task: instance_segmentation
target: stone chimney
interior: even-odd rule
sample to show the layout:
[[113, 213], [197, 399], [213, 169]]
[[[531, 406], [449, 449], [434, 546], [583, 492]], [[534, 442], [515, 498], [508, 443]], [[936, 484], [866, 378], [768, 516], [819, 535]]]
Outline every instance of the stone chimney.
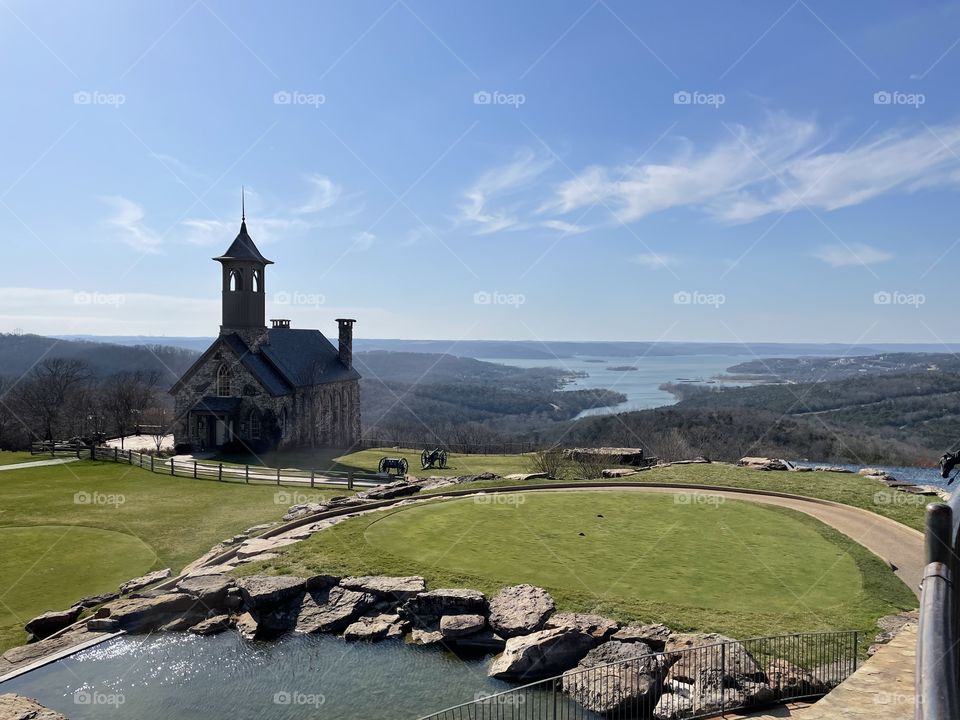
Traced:
[[352, 369], [352, 356], [353, 324], [357, 321], [354, 319], [337, 319], [339, 330], [339, 358], [342, 364], [348, 369]]

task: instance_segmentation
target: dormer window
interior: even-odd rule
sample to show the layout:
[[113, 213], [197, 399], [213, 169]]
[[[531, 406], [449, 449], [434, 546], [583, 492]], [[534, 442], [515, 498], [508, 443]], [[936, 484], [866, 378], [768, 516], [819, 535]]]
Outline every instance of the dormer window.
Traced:
[[216, 384], [217, 396], [222, 397], [227, 397], [231, 396], [231, 379], [232, 381], [230, 368], [225, 364], [221, 364], [217, 372], [217, 379]]

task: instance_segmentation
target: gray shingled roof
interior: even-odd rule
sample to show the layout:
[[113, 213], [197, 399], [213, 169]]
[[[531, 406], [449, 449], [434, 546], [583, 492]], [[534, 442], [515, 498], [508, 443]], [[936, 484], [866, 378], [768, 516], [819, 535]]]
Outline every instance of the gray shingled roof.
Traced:
[[249, 235], [244, 221], [241, 225], [239, 233], [226, 252], [222, 255], [213, 259], [218, 261], [229, 260], [253, 260], [266, 264], [273, 264], [273, 262], [267, 259], [260, 253], [253, 240]]
[[269, 362], [259, 355], [251, 352], [246, 343], [237, 334], [223, 336], [223, 341], [234, 353], [239, 359], [242, 365], [261, 382], [265, 389], [273, 396], [280, 396], [288, 394], [294, 385], [285, 381], [281, 373], [274, 369]]
[[268, 341], [260, 345], [259, 350], [290, 384], [299, 387], [343, 381], [360, 379], [360, 374], [354, 369], [348, 369], [340, 362], [338, 350], [319, 330], [307, 329], [273, 328], [268, 331]]

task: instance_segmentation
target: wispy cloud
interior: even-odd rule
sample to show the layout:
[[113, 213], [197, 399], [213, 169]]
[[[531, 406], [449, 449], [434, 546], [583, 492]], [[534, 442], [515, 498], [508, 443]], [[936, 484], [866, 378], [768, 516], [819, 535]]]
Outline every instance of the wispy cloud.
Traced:
[[636, 255], [630, 258], [631, 262], [642, 266], [648, 269], [655, 270], [677, 265], [680, 261], [677, 257], [673, 256], [650, 252]]
[[[521, 221], [519, 216], [520, 206], [517, 200], [517, 193], [528, 188], [547, 170], [551, 163], [536, 156], [532, 151], [523, 150], [510, 162], [484, 172], [471, 187], [463, 193], [464, 200], [459, 209], [458, 223], [472, 226], [477, 234], [485, 234], [528, 227], [528, 223]], [[496, 210], [490, 207], [495, 203], [500, 204]]]
[[142, 252], [156, 254], [161, 252], [162, 238], [144, 224], [145, 213], [141, 205], [127, 198], [118, 195], [102, 197], [101, 200], [111, 208], [111, 212], [104, 222], [121, 241]]
[[376, 240], [376, 236], [372, 233], [367, 231], [363, 231], [354, 235], [352, 249], [365, 250], [370, 248]]
[[342, 186], [336, 183], [328, 177], [320, 174], [309, 175], [306, 179], [311, 188], [311, 195], [304, 204], [294, 209], [296, 214], [311, 214], [320, 212], [331, 207], [342, 197]]
[[672, 208], [690, 208], [722, 223], [745, 223], [773, 213], [809, 208], [826, 211], [857, 205], [891, 192], [913, 192], [923, 188], [960, 185], [960, 124], [881, 132], [862, 139], [854, 148], [846, 147], [812, 121], [774, 113], [757, 127], [726, 126], [718, 140], [699, 148], [687, 138], [679, 138], [678, 149], [664, 161], [614, 165], [590, 165], [577, 172], [576, 177], [561, 179], [533, 212], [490, 211], [490, 200], [500, 191], [528, 184], [534, 179], [545, 181], [547, 166], [526, 155], [506, 167], [488, 171], [465, 195], [471, 201], [461, 208], [464, 217], [473, 220], [485, 232], [526, 227], [536, 224], [559, 228], [572, 212], [578, 219], [593, 210], [620, 222], [631, 223]]
[[826, 245], [821, 247], [815, 252], [814, 256], [834, 268], [860, 265], [867, 266], [891, 260], [894, 256], [893, 254], [878, 248], [862, 243], [855, 243], [851, 245]]

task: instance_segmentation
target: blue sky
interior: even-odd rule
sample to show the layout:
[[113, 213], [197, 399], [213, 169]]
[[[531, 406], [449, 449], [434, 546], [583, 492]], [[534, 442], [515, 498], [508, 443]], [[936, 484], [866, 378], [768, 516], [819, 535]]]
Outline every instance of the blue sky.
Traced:
[[960, 4], [953, 2], [633, 2], [577, 0], [544, 2], [391, 0], [271, 3], [191, 1], [71, 4], [0, 0], [0, 51], [3, 55], [0, 186], [0, 224], [6, 255], [0, 291], [0, 331], [146, 335], [213, 335], [219, 323], [219, 273], [211, 258], [226, 248], [238, 229], [241, 184], [247, 187], [248, 229], [275, 264], [267, 274], [268, 315], [335, 334], [334, 317], [357, 317], [357, 333], [366, 337], [850, 342], [958, 342], [952, 269], [960, 262], [957, 191], [960, 180]]

